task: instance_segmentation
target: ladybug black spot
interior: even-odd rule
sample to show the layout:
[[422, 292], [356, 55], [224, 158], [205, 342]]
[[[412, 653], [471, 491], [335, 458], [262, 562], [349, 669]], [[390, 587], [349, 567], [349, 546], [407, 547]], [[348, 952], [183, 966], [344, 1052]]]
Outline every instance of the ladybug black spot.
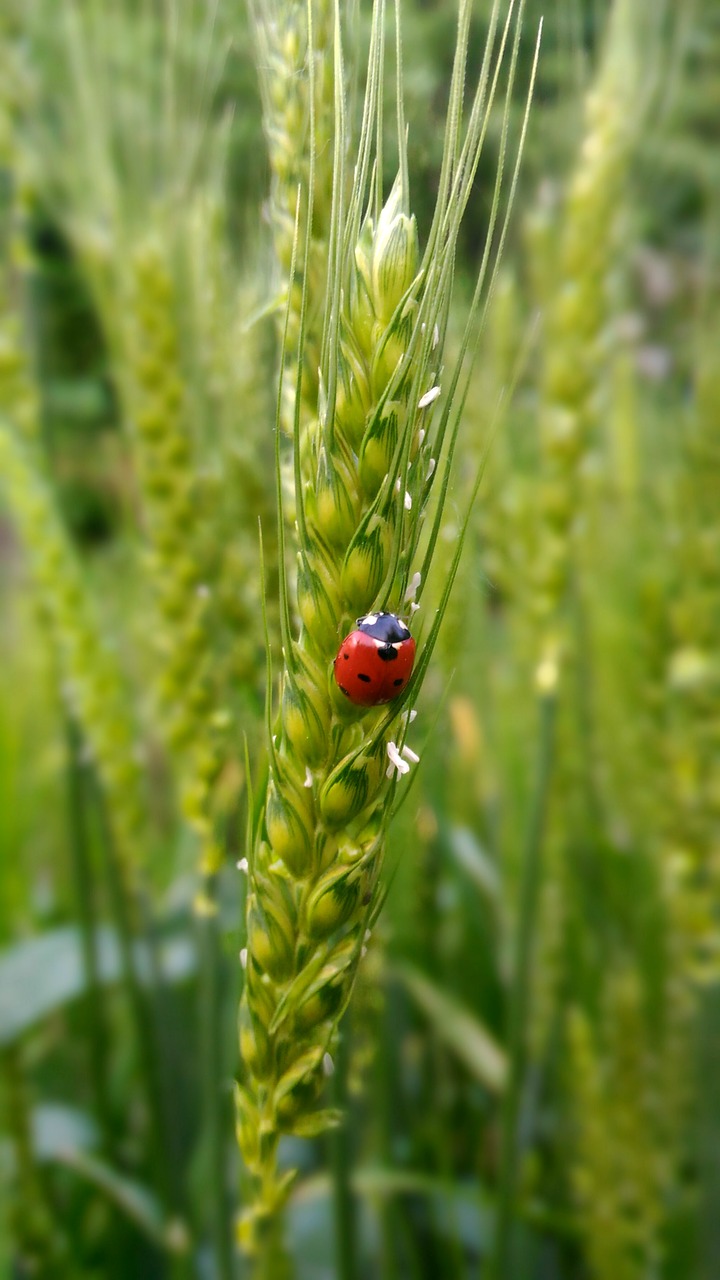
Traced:
[[371, 678], [368, 674], [358, 673], [357, 678], [361, 681], [367, 683], [371, 683]]
[[349, 660], [349, 655], [348, 653], [344, 653], [343, 656], [344, 660]]
[[404, 682], [403, 678], [399, 678], [393, 681], [393, 683], [395, 687], [397, 687], [403, 684]]

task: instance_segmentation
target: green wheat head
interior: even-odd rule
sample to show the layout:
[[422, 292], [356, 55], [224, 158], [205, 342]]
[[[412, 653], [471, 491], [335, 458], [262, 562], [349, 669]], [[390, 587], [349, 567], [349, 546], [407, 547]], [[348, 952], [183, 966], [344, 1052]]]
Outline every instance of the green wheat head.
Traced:
[[568, 1089], [575, 1139], [571, 1151], [571, 1172], [580, 1223], [593, 1276], [600, 1280], [635, 1280], [657, 1269], [664, 1254], [663, 1226], [664, 1204], [677, 1190], [690, 1091], [687, 1069], [687, 1044], [692, 1024], [692, 1003], [675, 976], [669, 976], [662, 1027], [653, 1027], [648, 996], [637, 970], [621, 964], [608, 972], [604, 998], [596, 1026], [578, 1007], [571, 1010], [568, 1026]]
[[637, 132], [643, 93], [639, 25], [627, 0], [621, 0], [613, 6], [603, 58], [584, 103], [584, 130], [577, 160], [565, 197], [559, 229], [547, 210], [539, 210], [531, 227], [530, 245], [541, 261], [535, 265], [535, 278], [542, 277], [537, 300], [543, 312], [543, 366], [540, 383], [539, 420], [541, 479], [538, 496], [538, 520], [533, 568], [534, 589], [533, 612], [545, 631], [545, 645], [552, 650], [556, 643], [557, 615], [564, 601], [573, 558], [573, 528], [581, 505], [580, 490], [582, 471], [598, 409], [598, 390], [604, 371], [604, 344], [610, 311], [609, 282], [618, 248], [624, 189]]
[[[278, 338], [282, 340], [285, 311], [287, 315], [287, 338], [283, 345], [283, 399], [280, 423], [289, 435], [293, 430], [301, 311], [304, 285], [308, 304], [302, 353], [301, 413], [304, 419], [312, 415], [317, 401], [322, 305], [327, 279], [327, 249], [332, 211], [334, 98], [333, 55], [333, 0], [313, 0], [307, 7], [296, 0], [251, 0], [250, 6], [271, 172], [271, 186], [268, 207], [281, 303], [278, 309]], [[298, 186], [306, 190], [313, 185], [312, 229], [306, 224], [307, 205], [302, 206], [296, 239], [296, 210]], [[308, 74], [309, 60], [313, 61], [312, 75]], [[296, 255], [291, 279], [294, 246]]]
[[[59, 11], [44, 0], [33, 0], [25, 17], [24, 37], [38, 65], [50, 64], [57, 78], [58, 100], [52, 128], [21, 77], [23, 41], [8, 37], [0, 43], [0, 57], [10, 72], [0, 92], [0, 144], [14, 177], [9, 246], [17, 267], [23, 266], [25, 208], [39, 203], [52, 209], [93, 297], [108, 347], [133, 476], [131, 518], [139, 572], [151, 601], [152, 623], [143, 637], [152, 688], [145, 713], [156, 725], [176, 779], [180, 810], [197, 837], [201, 872], [213, 876], [222, 858], [215, 831], [214, 786], [227, 755], [227, 689], [239, 672], [248, 679], [262, 650], [262, 636], [249, 624], [259, 616], [259, 581], [239, 569], [255, 553], [256, 511], [266, 509], [269, 494], [257, 448], [257, 423], [246, 421], [258, 403], [243, 393], [258, 367], [247, 370], [259, 345], [237, 284], [237, 264], [229, 264], [225, 165], [228, 137], [227, 118], [211, 114], [226, 50], [215, 24], [233, 21], [229, 10], [220, 17], [193, 0], [184, 13], [183, 39], [194, 39], [192, 59], [181, 46], [172, 10], [69, 3]], [[20, 318], [0, 301], [0, 391], [18, 429], [38, 423], [37, 394], [20, 350]], [[137, 115], [153, 124], [138, 132]]]
[[61, 523], [49, 485], [38, 468], [37, 458], [3, 414], [0, 418], [0, 473], [9, 507], [26, 553], [40, 615], [46, 628], [58, 676], [61, 696], [67, 711], [80, 728], [88, 757], [97, 771], [109, 813], [121, 872], [131, 890], [137, 888], [146, 821], [142, 763], [138, 728], [128, 707], [128, 691], [116, 655], [100, 626], [78, 562]]
[[[288, 1193], [294, 1174], [277, 1172], [277, 1144], [282, 1134], [313, 1136], [338, 1120], [322, 1103], [324, 1078], [362, 954], [382, 901], [381, 875], [387, 827], [415, 753], [407, 742], [414, 709], [443, 618], [462, 547], [462, 529], [435, 615], [424, 627], [412, 680], [390, 707], [367, 710], [350, 705], [334, 683], [331, 660], [356, 616], [379, 608], [416, 616], [430, 572], [455, 456], [482, 291], [492, 276], [504, 232], [500, 211], [513, 192], [516, 172], [504, 183], [500, 162], [489, 230], [459, 355], [449, 364], [443, 352], [457, 239], [507, 54], [507, 85], [513, 81], [519, 36], [511, 10], [501, 25], [499, 4], [493, 7], [487, 49], [475, 94], [463, 114], [470, 5], [461, 4], [437, 206], [423, 255], [411, 207], [402, 90], [401, 38], [397, 21], [397, 139], [400, 170], [385, 201], [382, 190], [382, 116], [384, 56], [384, 3], [375, 3], [361, 133], [348, 180], [343, 57], [338, 7], [334, 25], [334, 166], [317, 396], [311, 418], [302, 410], [304, 336], [309, 304], [309, 275], [302, 275], [298, 362], [281, 362], [298, 370], [292, 438], [299, 629], [293, 625], [287, 572], [280, 575], [283, 663], [277, 711], [268, 679], [268, 781], [255, 803], [248, 838], [247, 948], [243, 953], [245, 984], [240, 1010], [241, 1079], [237, 1091], [238, 1138], [254, 1195], [240, 1223], [240, 1242], [252, 1252]], [[313, 239], [313, 183], [297, 195], [291, 282]], [[310, 174], [316, 150], [312, 8], [309, 12]], [[281, 567], [285, 562], [281, 431], [276, 432]], [[286, 310], [284, 353], [288, 351], [293, 289]], [[282, 386], [278, 398], [278, 424], [282, 423], [285, 401]], [[509, 106], [506, 95], [502, 137], [505, 150]]]

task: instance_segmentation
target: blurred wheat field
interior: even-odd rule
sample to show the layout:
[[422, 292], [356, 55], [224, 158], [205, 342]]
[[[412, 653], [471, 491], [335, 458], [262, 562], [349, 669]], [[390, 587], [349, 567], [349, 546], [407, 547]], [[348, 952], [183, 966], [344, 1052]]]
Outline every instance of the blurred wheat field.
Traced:
[[[13, 1277], [317, 1280], [710, 1280], [720, 1274], [720, 279], [720, 17], [712, 0], [644, 7], [627, 0], [331, 2], [327, 0], [6, 0], [0, 24], [0, 1274]], [[355, 617], [382, 608], [403, 616], [419, 644], [414, 676], [395, 704], [355, 709], [336, 690], [331, 661]]]

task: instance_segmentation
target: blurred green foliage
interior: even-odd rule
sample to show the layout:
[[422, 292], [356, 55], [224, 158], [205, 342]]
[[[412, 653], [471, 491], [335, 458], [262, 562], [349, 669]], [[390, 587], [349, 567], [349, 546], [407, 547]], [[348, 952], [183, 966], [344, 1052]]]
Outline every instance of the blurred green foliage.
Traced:
[[[538, 81], [504, 266], [481, 340], [463, 427], [468, 469], [452, 498], [458, 521], [479, 460], [494, 437], [460, 576], [417, 723], [422, 762], [392, 827], [387, 901], [346, 1026], [346, 1145], [357, 1217], [354, 1270], [339, 1272], [333, 1259], [332, 1139], [287, 1150], [304, 1174], [288, 1210], [286, 1267], [301, 1280], [491, 1276], [498, 1280], [707, 1280], [720, 1273], [720, 1075], [720, 598], [719, 151], [720, 17], [714, 0], [671, 5], [647, 46], [628, 165], [613, 195], [614, 248], [597, 267], [607, 311], [592, 338], [594, 369], [581, 456], [572, 474], [567, 581], [551, 621], [539, 608], [538, 560], [549, 522], [541, 422], [553, 352], [544, 322], [558, 304], [557, 241], [585, 130], [583, 100], [601, 62], [611, 6], [599, 0], [555, 0], [546, 9]], [[34, 0], [7, 4], [0, 20], [0, 146], [2, 241], [0, 320], [0, 473], [0, 1272], [13, 1277], [229, 1276], [245, 1274], [231, 1244], [242, 1179], [231, 1123], [244, 890], [238, 869], [251, 790], [245, 743], [259, 760], [265, 683], [262, 590], [272, 648], [277, 604], [272, 457], [275, 359], [264, 204], [268, 173], [248, 17], [239, 1], [203, 4]], [[175, 360], [182, 411], [163, 474], [191, 493], [176, 522], [188, 543], [157, 548], [135, 419], [143, 365], [132, 271], [149, 244], [163, 265], [168, 374]], [[405, 0], [403, 48], [412, 199], [423, 239], [434, 205], [456, 14], [446, 0]], [[500, 138], [490, 135], [463, 233], [459, 273], [469, 281], [482, 251]], [[163, 593], [174, 573], [202, 603], [176, 668], [180, 628]], [[527, 2], [513, 130], [517, 135], [541, 6]], [[192, 727], [190, 748], [164, 731], [158, 680], [175, 670], [169, 700]], [[197, 869], [210, 829], [220, 851], [209, 901]], [[474, 15], [473, 60], [482, 61], [489, 4]], [[81, 686], [85, 654], [103, 656], [89, 690]], [[449, 561], [457, 531], [450, 521], [442, 551]], [[261, 580], [257, 519], [262, 519], [265, 581]], [[33, 476], [27, 492], [10, 491], [19, 474]], [[368, 32], [360, 3], [357, 48]], [[103, 751], [116, 743], [115, 772]]]

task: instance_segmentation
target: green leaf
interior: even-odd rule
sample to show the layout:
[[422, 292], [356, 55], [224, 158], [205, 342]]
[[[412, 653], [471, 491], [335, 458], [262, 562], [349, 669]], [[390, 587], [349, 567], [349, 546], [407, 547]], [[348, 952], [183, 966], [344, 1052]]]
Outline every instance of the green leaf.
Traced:
[[57, 1153], [56, 1160], [101, 1191], [145, 1234], [164, 1249], [179, 1253], [186, 1252], [189, 1246], [187, 1229], [182, 1222], [165, 1220], [160, 1206], [150, 1190], [142, 1183], [119, 1173], [102, 1160], [77, 1150], [66, 1149]]
[[[7, 1046], [52, 1012], [83, 995], [86, 988], [80, 933], [75, 926], [63, 926], [22, 941], [0, 952], [0, 1046]], [[188, 937], [175, 935], [162, 943], [160, 950], [162, 970], [170, 981], [179, 982], [193, 971], [196, 961], [194, 949]], [[99, 976], [103, 983], [116, 983], [121, 976], [121, 959], [115, 931], [106, 925], [95, 931]], [[147, 975], [149, 968], [145, 948], [139, 942], [134, 950], [140, 979]]]
[[35, 1156], [40, 1161], [60, 1158], [68, 1150], [82, 1151], [95, 1147], [98, 1139], [98, 1129], [93, 1117], [86, 1111], [60, 1103], [41, 1103], [34, 1108], [32, 1114], [32, 1137]]
[[[0, 954], [0, 1045], [7, 1045], [52, 1011], [82, 994], [85, 984], [79, 930], [69, 926], [50, 931], [15, 944]], [[101, 955], [105, 952], [107, 944], [105, 934], [98, 933]]]
[[505, 1086], [507, 1071], [506, 1057], [494, 1038], [474, 1014], [412, 966], [402, 965], [396, 972], [439, 1036], [480, 1083], [493, 1092], [501, 1092]]
[[159, 954], [161, 970], [166, 980], [172, 983], [179, 983], [185, 980], [193, 974], [196, 968], [197, 958], [193, 942], [189, 936], [179, 934], [163, 940], [159, 948]]
[[[39, 1162], [61, 1159], [67, 1152], [86, 1150], [95, 1146], [98, 1139], [98, 1130], [93, 1118], [88, 1112], [60, 1103], [42, 1103], [33, 1108], [30, 1119], [32, 1147], [35, 1159]], [[11, 1141], [0, 1141], [0, 1180], [16, 1176], [15, 1152]]]
[[468, 876], [484, 898], [494, 906], [499, 904], [501, 892], [501, 883], [496, 867], [471, 830], [465, 827], [453, 827], [450, 832], [450, 848], [458, 865]]
[[449, 1231], [468, 1249], [477, 1253], [487, 1252], [493, 1229], [493, 1209], [481, 1188], [476, 1182], [450, 1182], [412, 1170], [365, 1166], [356, 1170], [352, 1178], [352, 1186], [358, 1195], [370, 1200], [387, 1199], [397, 1196], [425, 1197], [428, 1212], [432, 1216], [438, 1236]]
[[[353, 1191], [363, 1202], [365, 1227], [361, 1238], [372, 1239], [374, 1232], [373, 1220], [365, 1215], [376, 1213], [381, 1203], [403, 1196], [423, 1197], [425, 1213], [435, 1224], [438, 1236], [451, 1229], [467, 1250], [477, 1253], [487, 1253], [493, 1232], [493, 1207], [480, 1185], [474, 1181], [450, 1182], [419, 1171], [381, 1166], [362, 1166], [353, 1171], [351, 1181]], [[324, 1256], [323, 1249], [332, 1238], [331, 1222], [332, 1188], [330, 1180], [324, 1173], [305, 1178], [295, 1189], [288, 1210], [288, 1232], [298, 1264], [298, 1280], [319, 1280], [332, 1274], [334, 1260], [331, 1250]]]

